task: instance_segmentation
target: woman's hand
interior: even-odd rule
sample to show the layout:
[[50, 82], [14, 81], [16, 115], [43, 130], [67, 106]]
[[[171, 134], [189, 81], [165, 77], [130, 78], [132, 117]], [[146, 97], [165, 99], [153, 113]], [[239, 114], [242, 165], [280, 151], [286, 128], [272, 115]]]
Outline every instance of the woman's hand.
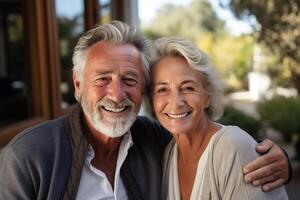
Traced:
[[286, 183], [289, 178], [289, 161], [282, 149], [271, 141], [266, 139], [260, 143], [256, 146], [256, 150], [261, 156], [255, 160], [247, 164], [243, 169], [245, 182], [249, 183], [250, 182], [256, 186], [262, 185], [263, 191], [269, 191], [273, 190], [282, 185]]

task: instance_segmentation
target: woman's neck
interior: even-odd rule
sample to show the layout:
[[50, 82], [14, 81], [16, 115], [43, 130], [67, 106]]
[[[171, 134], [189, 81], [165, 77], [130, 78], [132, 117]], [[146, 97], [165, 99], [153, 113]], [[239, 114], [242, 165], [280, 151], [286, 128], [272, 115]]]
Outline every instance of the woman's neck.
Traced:
[[196, 130], [192, 133], [179, 134], [175, 136], [174, 137], [177, 143], [179, 151], [178, 152], [178, 156], [180, 161], [184, 163], [189, 162], [198, 162], [201, 156], [208, 144], [211, 138], [214, 134], [214, 133], [218, 131], [219, 127], [211, 121], [207, 120], [199, 124], [197, 130]]
[[178, 146], [178, 159], [177, 161], [178, 169], [179, 185], [180, 189], [181, 199], [185, 200], [190, 198], [192, 192], [195, 179], [197, 171], [197, 167], [199, 162], [199, 160], [207, 146], [212, 136], [216, 133], [219, 128], [217, 125], [212, 122], [207, 120], [206, 123], [199, 124], [197, 130], [193, 134], [189, 133], [177, 135], [175, 138]]

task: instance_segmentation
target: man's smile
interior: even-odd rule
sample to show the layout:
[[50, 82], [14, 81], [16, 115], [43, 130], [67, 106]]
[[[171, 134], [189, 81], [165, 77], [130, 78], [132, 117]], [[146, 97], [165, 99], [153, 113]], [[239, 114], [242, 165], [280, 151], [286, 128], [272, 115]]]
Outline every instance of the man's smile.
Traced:
[[129, 106], [125, 106], [117, 108], [115, 107], [102, 106], [100, 107], [106, 111], [114, 113], [119, 113], [125, 111], [128, 107], [129, 109]]

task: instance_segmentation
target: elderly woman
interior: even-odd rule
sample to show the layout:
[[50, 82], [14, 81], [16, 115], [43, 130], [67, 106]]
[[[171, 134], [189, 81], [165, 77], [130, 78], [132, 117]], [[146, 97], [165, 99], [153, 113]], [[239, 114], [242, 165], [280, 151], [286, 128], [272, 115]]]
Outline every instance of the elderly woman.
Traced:
[[189, 41], [185, 39], [170, 37], [160, 39], [155, 41], [153, 49], [151, 73], [152, 78], [151, 89], [151, 104], [156, 117], [163, 126], [173, 135], [173, 139], [166, 148], [164, 158], [164, 171], [162, 199], [169, 199], [173, 200], [186, 199], [211, 199], [215, 200], [220, 199], [287, 199], [285, 189], [281, 187], [271, 192], [265, 193], [261, 190], [261, 187], [255, 187], [244, 182], [242, 169], [244, 165], [258, 157], [258, 155], [255, 151], [256, 142], [246, 132], [235, 126], [225, 126], [214, 122], [222, 113], [222, 105], [221, 101], [222, 91], [222, 83], [213, 68], [207, 55], [201, 51]]

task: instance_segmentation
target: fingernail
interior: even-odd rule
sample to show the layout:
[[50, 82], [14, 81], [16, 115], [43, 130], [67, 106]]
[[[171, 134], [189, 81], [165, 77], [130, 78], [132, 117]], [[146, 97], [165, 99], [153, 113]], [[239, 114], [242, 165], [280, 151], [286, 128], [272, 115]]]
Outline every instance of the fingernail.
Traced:
[[255, 180], [254, 182], [253, 180], [253, 185], [257, 186], [261, 183], [260, 182], [259, 180]]
[[243, 170], [246, 175], [250, 170], [248, 168], [244, 168], [244, 170]]
[[252, 179], [251, 176], [246, 176], [245, 178], [246, 182], [251, 182]]
[[269, 189], [269, 187], [267, 186], [263, 186], [263, 191], [268, 191]]

